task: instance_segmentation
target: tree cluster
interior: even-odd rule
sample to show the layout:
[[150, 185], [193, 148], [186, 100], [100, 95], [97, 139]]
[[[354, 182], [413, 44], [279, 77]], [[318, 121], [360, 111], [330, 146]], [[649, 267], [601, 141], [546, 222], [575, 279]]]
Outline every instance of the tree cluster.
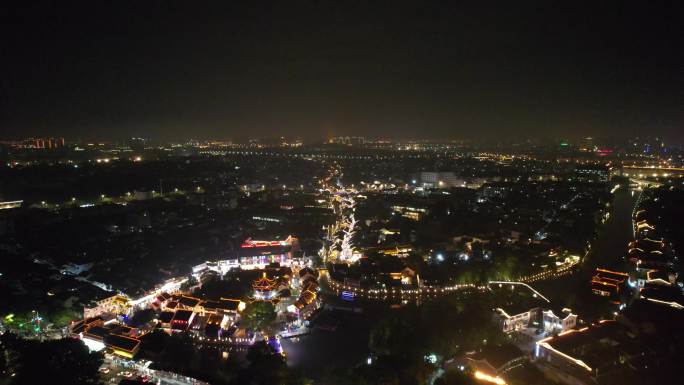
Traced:
[[8, 383], [13, 385], [52, 384], [96, 385], [101, 383], [98, 370], [104, 360], [101, 353], [90, 352], [81, 341], [71, 338], [41, 342], [34, 340], [21, 339], [10, 333], [5, 333], [0, 338], [0, 368], [6, 376], [10, 379]]
[[[369, 346], [373, 354], [369, 365], [364, 364], [352, 369], [335, 369], [330, 371], [325, 380], [326, 384], [401, 385], [417, 385], [431, 382], [448, 385], [455, 384], [471, 384], [471, 379], [461, 373], [448, 371], [439, 377], [436, 371], [440, 362], [468, 351], [477, 350], [488, 344], [500, 344], [505, 337], [492, 321], [492, 306], [491, 297], [486, 293], [472, 293], [465, 297], [457, 295], [448, 296], [426, 303], [419, 307], [404, 307], [388, 315], [377, 323], [370, 333]], [[432, 354], [439, 358], [435, 364], [425, 359]]]

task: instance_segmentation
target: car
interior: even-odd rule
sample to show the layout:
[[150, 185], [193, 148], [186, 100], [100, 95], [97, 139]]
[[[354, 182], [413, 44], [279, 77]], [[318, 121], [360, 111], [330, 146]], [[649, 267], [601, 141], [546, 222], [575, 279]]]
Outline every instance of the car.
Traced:
[[136, 380], [143, 383], [146, 383], [150, 381], [150, 377], [146, 375], [141, 375], [137, 377]]
[[121, 372], [120, 375], [124, 377], [129, 378], [133, 376], [133, 375], [134, 374], [129, 371], [123, 371], [125, 372]]
[[99, 367], [99, 372], [104, 373], [102, 374], [106, 374], [110, 372], [110, 368], [106, 367], [101, 367], [100, 369]]

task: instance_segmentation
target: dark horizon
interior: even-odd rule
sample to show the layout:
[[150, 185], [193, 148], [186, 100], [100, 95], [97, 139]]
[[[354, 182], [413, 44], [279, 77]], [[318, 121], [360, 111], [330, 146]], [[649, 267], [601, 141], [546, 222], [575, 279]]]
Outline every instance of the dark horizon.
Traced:
[[543, 137], [576, 139], [584, 136], [615, 137], [658, 135], [681, 142], [684, 75], [682, 68], [682, 4], [662, 4], [510, 2], [440, 4], [402, 1], [382, 2], [282, 2], [278, 4], [221, 2], [205, 4], [157, 1], [150, 2], [80, 3], [45, 2], [4, 5], [2, 14], [3, 52], [3, 79], [0, 83], [0, 139], [53, 135], [83, 139], [143, 136], [163, 140], [287, 136], [319, 141], [332, 136], [453, 139]]

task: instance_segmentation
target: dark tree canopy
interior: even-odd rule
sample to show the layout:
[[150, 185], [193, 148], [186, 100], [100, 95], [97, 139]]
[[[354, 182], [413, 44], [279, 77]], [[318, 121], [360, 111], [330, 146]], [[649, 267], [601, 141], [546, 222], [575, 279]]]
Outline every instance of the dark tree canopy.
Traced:
[[247, 359], [250, 363], [245, 369], [241, 370], [239, 375], [230, 383], [236, 385], [304, 385], [312, 383], [301, 375], [287, 366], [285, 359], [281, 354], [277, 354], [265, 341], [259, 341], [250, 347], [247, 354]]
[[276, 317], [275, 308], [272, 303], [265, 301], [256, 301], [247, 305], [242, 315], [243, 326], [256, 330], [262, 330], [275, 320]]
[[7, 332], [1, 339], [2, 343], [3, 356], [8, 357], [7, 369], [14, 373], [14, 377], [10, 383], [14, 385], [33, 384], [58, 384], [93, 385], [101, 383], [98, 370], [103, 361], [102, 353], [91, 353], [82, 342], [74, 339], [65, 339], [42, 342], [19, 339]]

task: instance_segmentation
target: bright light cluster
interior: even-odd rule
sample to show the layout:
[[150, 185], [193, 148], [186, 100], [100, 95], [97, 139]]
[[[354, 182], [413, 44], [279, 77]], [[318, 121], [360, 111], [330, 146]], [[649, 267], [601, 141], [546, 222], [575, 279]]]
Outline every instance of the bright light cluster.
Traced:
[[494, 377], [485, 373], [479, 371], [475, 371], [474, 375], [476, 379], [484, 381], [493, 383], [499, 385], [505, 385], [506, 383], [502, 378], [498, 377]]

